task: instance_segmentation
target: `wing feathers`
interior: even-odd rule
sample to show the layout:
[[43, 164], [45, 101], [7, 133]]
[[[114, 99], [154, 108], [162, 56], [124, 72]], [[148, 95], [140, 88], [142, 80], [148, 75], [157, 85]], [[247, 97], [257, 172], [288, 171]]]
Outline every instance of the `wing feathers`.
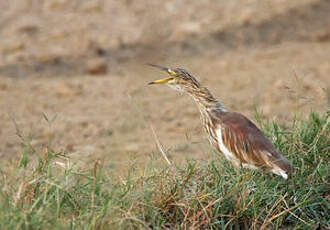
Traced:
[[221, 129], [221, 136], [223, 143], [226, 147], [236, 158], [240, 159], [242, 164], [248, 164], [252, 166], [264, 167], [277, 172], [284, 177], [278, 170], [288, 173], [291, 169], [289, 161], [284, 157], [280, 153], [273, 145], [255, 125], [245, 117], [237, 113], [227, 112], [221, 115], [221, 124], [219, 128]]

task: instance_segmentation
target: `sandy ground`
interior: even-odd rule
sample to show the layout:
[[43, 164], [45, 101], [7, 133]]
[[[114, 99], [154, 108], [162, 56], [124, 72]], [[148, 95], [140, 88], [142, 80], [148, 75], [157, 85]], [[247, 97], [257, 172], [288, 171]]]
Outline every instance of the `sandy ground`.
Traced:
[[205, 159], [209, 157], [209, 148], [200, 124], [198, 111], [191, 99], [172, 91], [166, 87], [147, 87], [146, 83], [164, 76], [162, 72], [149, 67], [144, 63], [155, 63], [169, 66], [186, 68], [215, 94], [228, 109], [241, 112], [253, 120], [256, 107], [265, 118], [274, 119], [284, 124], [289, 124], [295, 115], [305, 116], [312, 110], [323, 112], [329, 108], [330, 92], [330, 1], [324, 0], [263, 1], [251, 0], [216, 1], [212, 0], [194, 1], [116, 1], [45, 1], [22, 0], [18, 1], [1, 1], [0, 6], [0, 119], [0, 155], [3, 164], [17, 157], [22, 151], [21, 140], [17, 135], [17, 127], [28, 143], [38, 149], [50, 142], [55, 149], [65, 152], [75, 160], [89, 164], [97, 158], [117, 168], [124, 168], [132, 159], [142, 163], [151, 156], [160, 156], [150, 126], [152, 126], [172, 161], [179, 162], [185, 159]]

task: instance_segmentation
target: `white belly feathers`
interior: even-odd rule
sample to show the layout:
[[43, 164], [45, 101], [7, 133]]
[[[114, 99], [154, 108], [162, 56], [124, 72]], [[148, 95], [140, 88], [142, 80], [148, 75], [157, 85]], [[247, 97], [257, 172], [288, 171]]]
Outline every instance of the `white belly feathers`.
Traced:
[[232, 161], [239, 162], [239, 161], [227, 148], [224, 144], [223, 142], [221, 128], [220, 128], [216, 130], [217, 138], [218, 138], [219, 148], [224, 155], [225, 155], [226, 159]]

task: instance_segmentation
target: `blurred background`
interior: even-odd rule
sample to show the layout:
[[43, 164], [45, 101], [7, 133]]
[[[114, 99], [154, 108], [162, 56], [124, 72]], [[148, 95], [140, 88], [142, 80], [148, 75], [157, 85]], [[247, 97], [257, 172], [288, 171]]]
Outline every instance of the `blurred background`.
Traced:
[[150, 126], [151, 124], [172, 161], [178, 163], [185, 159], [207, 159], [209, 155], [208, 143], [201, 128], [198, 110], [190, 99], [164, 87], [146, 87], [147, 82], [164, 77], [163, 73], [144, 64], [151, 63], [185, 68], [203, 83], [229, 110], [238, 111], [255, 121], [255, 109], [259, 111], [264, 118], [273, 119], [285, 125], [291, 125], [295, 116], [305, 117], [312, 109], [322, 113], [329, 108], [330, 94], [330, 0], [180, 0], [173, 1], [117, 0], [14, 0], [0, 2], [0, 158], [2, 163], [8, 163], [22, 152], [22, 136], [25, 142], [39, 150], [50, 142], [53, 147], [66, 153], [72, 158], [88, 164], [97, 159], [101, 159], [112, 167], [123, 168], [131, 161], [143, 162], [150, 157], [160, 157]]

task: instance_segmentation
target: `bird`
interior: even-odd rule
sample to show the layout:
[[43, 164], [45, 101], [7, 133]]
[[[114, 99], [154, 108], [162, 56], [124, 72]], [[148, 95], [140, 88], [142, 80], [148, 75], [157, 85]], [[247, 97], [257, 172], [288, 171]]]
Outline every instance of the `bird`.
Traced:
[[292, 170], [290, 163], [287, 158], [282, 155], [255, 124], [242, 114], [235, 112], [228, 111], [219, 100], [215, 98], [207, 88], [201, 85], [197, 79], [184, 69], [180, 68], [170, 68], [154, 64], [148, 64], [150, 65], [168, 73], [167, 77], [159, 80], [152, 81], [147, 85], [154, 85], [165, 84], [175, 90], [188, 95], [195, 101], [199, 109], [202, 123], [205, 130], [208, 136], [209, 141], [214, 148], [218, 150], [225, 158], [231, 162], [236, 169], [244, 168], [255, 169], [268, 169], [273, 173], [287, 179]]

